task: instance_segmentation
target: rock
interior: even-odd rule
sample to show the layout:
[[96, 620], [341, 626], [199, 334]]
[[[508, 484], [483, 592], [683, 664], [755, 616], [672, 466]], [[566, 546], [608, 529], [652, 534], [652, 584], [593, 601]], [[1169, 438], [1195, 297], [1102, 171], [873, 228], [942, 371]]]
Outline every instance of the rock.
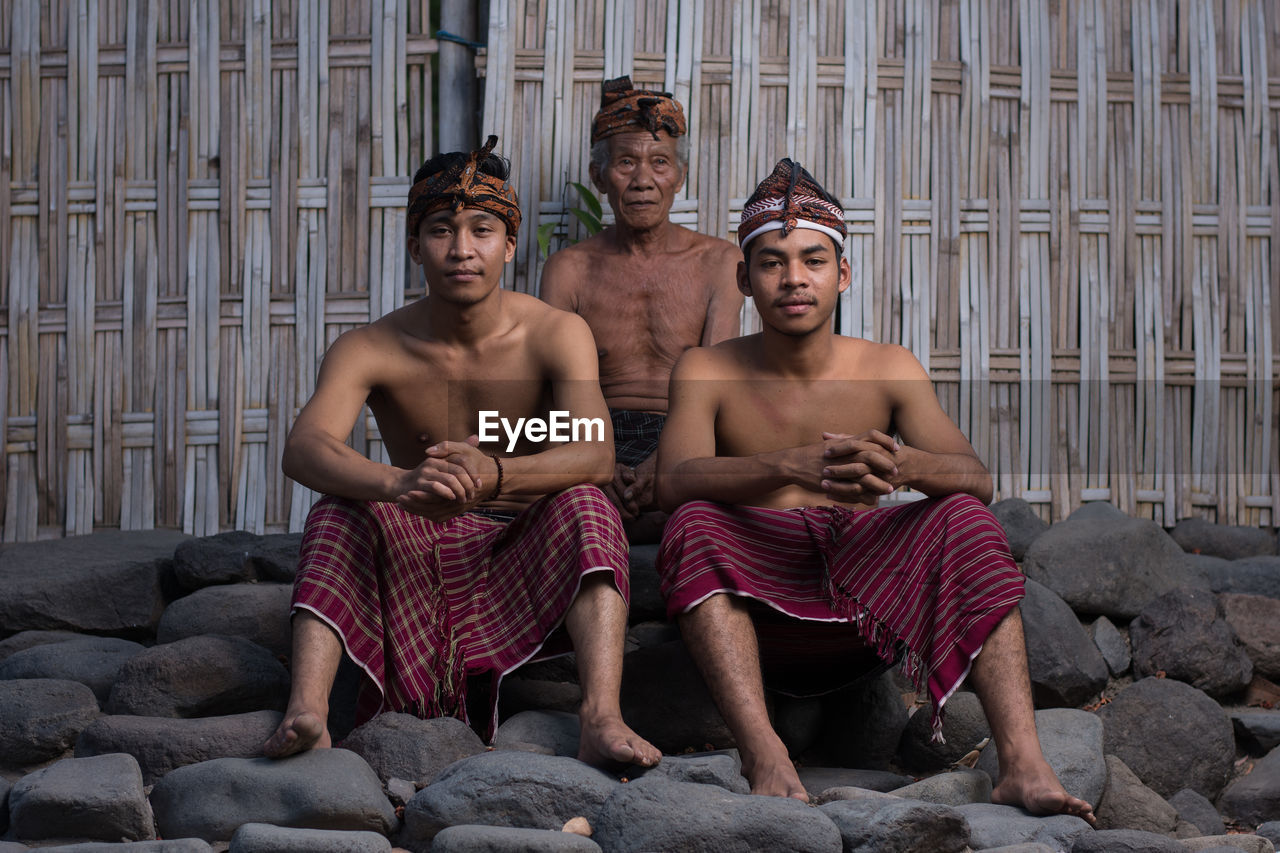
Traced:
[[1035, 817], [1016, 807], [992, 804], [971, 804], [954, 807], [964, 818], [970, 829], [970, 846], [976, 851], [1010, 845], [1036, 843], [1045, 844], [1055, 851], [1069, 850], [1077, 837], [1093, 831], [1089, 824], [1079, 817], [1064, 815]]
[[242, 637], [266, 648], [275, 654], [288, 656], [291, 652], [291, 633], [290, 612], [292, 585], [276, 583], [243, 583], [201, 589], [170, 604], [161, 616], [157, 632], [157, 641], [162, 644], [206, 634], [216, 634]]
[[349, 830], [366, 830], [387, 835], [397, 826], [397, 819], [376, 775], [360, 757], [345, 749], [315, 749], [280, 760], [229, 758], [217, 759], [174, 769], [156, 784], [150, 797], [161, 837], [193, 836], [209, 840], [228, 840], [241, 824], [258, 822], [301, 828]]
[[796, 697], [779, 694], [772, 695], [773, 703], [771, 717], [773, 728], [785, 745], [792, 756], [802, 755], [816, 745], [822, 746], [822, 729], [824, 714], [824, 704], [823, 697]]
[[666, 621], [666, 606], [659, 589], [659, 578], [655, 565], [659, 548], [659, 544], [646, 544], [644, 545], [632, 545], [630, 549], [629, 572], [631, 586], [630, 597], [629, 617], [632, 622], [655, 621]]
[[551, 750], [551, 754], [576, 758], [578, 753], [580, 730], [578, 715], [559, 711], [533, 711], [523, 712], [508, 719], [500, 725], [494, 735], [493, 744], [497, 749], [507, 749], [511, 743], [524, 743], [542, 746]]
[[1108, 667], [1100, 651], [1066, 602], [1051, 590], [1033, 580], [1027, 579], [1025, 596], [1020, 604], [1025, 635], [1028, 665], [1035, 705], [1039, 707], [1071, 707], [1084, 704], [1094, 697], [1107, 685]]
[[1218, 594], [1231, 593], [1261, 595], [1280, 599], [1280, 556], [1262, 556], [1231, 561], [1209, 562], [1206, 558], [1200, 563], [1213, 591]]
[[[90, 842], [39, 848], [41, 853], [213, 853], [213, 848], [206, 842], [200, 839], [188, 838], [186, 839], [160, 840], [118, 843], [106, 842]], [[0, 853], [6, 853], [10, 849], [0, 841]], [[18, 846], [14, 850], [27, 850], [26, 847]]]
[[184, 589], [194, 590], [213, 585], [259, 580], [291, 583], [296, 573], [301, 534], [279, 534], [271, 536], [260, 536], [243, 531], [232, 531], [198, 539], [191, 539], [178, 546], [173, 553], [175, 578]]
[[1273, 845], [1280, 844], [1280, 821], [1269, 821], [1258, 826], [1254, 833], [1257, 835], [1271, 841]]
[[175, 531], [154, 530], [150, 531], [105, 531], [89, 535], [6, 545], [0, 553], [0, 625], [11, 632], [33, 629], [61, 629], [94, 633], [145, 633], [154, 630], [164, 605], [161, 580], [176, 546], [189, 538]]
[[879, 792], [888, 792], [912, 783], [914, 781], [911, 777], [891, 772], [865, 769], [800, 766], [797, 770], [801, 782], [810, 793], [823, 791], [836, 787], [854, 787]]
[[31, 765], [59, 757], [72, 747], [81, 731], [100, 715], [99, 706], [90, 688], [79, 682], [53, 679], [23, 679], [10, 681], [0, 681], [0, 763], [12, 767]]
[[1099, 616], [1090, 627], [1090, 633], [1112, 676], [1120, 676], [1127, 672], [1131, 665], [1131, 652], [1128, 639], [1106, 616]]
[[[1107, 775], [1103, 744], [1103, 725], [1095, 715], [1080, 710], [1063, 708], [1035, 711], [1035, 719], [1040, 745], [1046, 759], [1057, 775], [1067, 792], [1096, 806], [1105, 788]], [[998, 782], [998, 753], [993, 740], [980, 754], [977, 767]]]
[[1236, 834], [1230, 834], [1186, 839], [1182, 840], [1184, 850], [1200, 853], [1208, 853], [1225, 848], [1230, 853], [1274, 853], [1276, 847], [1266, 838], [1258, 835]]
[[1269, 752], [1280, 744], [1280, 711], [1242, 708], [1231, 711], [1231, 718], [1237, 740], [1243, 748], [1253, 755], [1260, 756]]
[[121, 666], [144, 648], [141, 644], [119, 638], [105, 637], [82, 637], [63, 642], [38, 645], [13, 654], [0, 663], [0, 680], [43, 678], [77, 681], [91, 688], [100, 703], [105, 704]]
[[1276, 748], [1257, 761], [1250, 772], [1233, 780], [1224, 790], [1217, 804], [1222, 812], [1242, 823], [1253, 826], [1269, 821], [1280, 820], [1280, 748]]
[[879, 799], [901, 799], [894, 794], [849, 786], [837, 786], [824, 789], [817, 794], [810, 794], [810, 803], [817, 805], [823, 805], [827, 803], [848, 800]]
[[414, 782], [397, 778], [392, 778], [385, 781], [385, 789], [391, 802], [397, 807], [406, 805], [418, 790]]
[[915, 772], [926, 772], [946, 769], [991, 736], [990, 728], [978, 698], [971, 692], [961, 690], [953, 694], [944, 707], [943, 730], [944, 743], [933, 743], [929, 708], [920, 708], [910, 718], [899, 743], [898, 753], [904, 767]]
[[1004, 529], [1013, 559], [1021, 562], [1031, 544], [1049, 528], [1049, 524], [1039, 517], [1028, 502], [1020, 498], [1008, 498], [990, 505], [990, 510]]
[[890, 793], [903, 798], [936, 804], [952, 806], [973, 803], [989, 803], [992, 789], [992, 779], [987, 773], [976, 769], [960, 768], [959, 769], [935, 775], [895, 790]]
[[1190, 569], [1182, 551], [1154, 521], [1129, 518], [1106, 509], [1090, 510], [1091, 505], [1085, 505], [1066, 520], [1053, 525], [1030, 546], [1022, 563], [1027, 576], [1054, 591], [1077, 613], [1099, 615], [1128, 620], [1137, 615], [1150, 600], [1173, 589], [1197, 584], [1197, 578]]
[[691, 783], [715, 785], [737, 794], [750, 794], [750, 785], [742, 775], [740, 757], [735, 749], [715, 752], [674, 756], [664, 756], [657, 766], [644, 770], [644, 776], [661, 775], [676, 781]]
[[538, 710], [550, 710], [576, 714], [582, 698], [581, 689], [577, 683], [515, 677], [507, 677], [502, 680], [500, 688], [500, 712], [503, 719], [525, 711]]
[[665, 754], [678, 754], [691, 747], [697, 750], [728, 748], [735, 745], [732, 736], [717, 709], [696, 666], [680, 641], [637, 650], [625, 655], [621, 699], [624, 721]]
[[840, 766], [887, 771], [908, 722], [908, 715], [891, 673], [887, 672], [861, 681], [823, 697], [824, 721], [822, 735], [812, 752], [819, 752], [820, 761]]
[[1080, 521], [1124, 519], [1129, 517], [1122, 510], [1107, 501], [1090, 501], [1081, 504], [1066, 517], [1065, 521]]
[[350, 831], [286, 828], [263, 823], [248, 823], [239, 827], [231, 837], [228, 853], [391, 853], [392, 849], [389, 839], [378, 833], [367, 831]]
[[42, 645], [80, 639], [91, 636], [71, 631], [55, 630], [25, 630], [12, 635], [0, 641], [0, 660], [4, 660], [16, 652]]
[[14, 785], [10, 794], [9, 810], [12, 836], [26, 840], [57, 838], [79, 838], [109, 841], [154, 839], [151, 810], [143, 790], [142, 776], [135, 760], [129, 755], [113, 754], [84, 758], [65, 759], [21, 778]]
[[1211, 802], [1194, 790], [1184, 788], [1168, 799], [1169, 804], [1175, 808], [1179, 819], [1193, 824], [1201, 836], [1214, 836], [1226, 834], [1226, 828], [1221, 816]]
[[1221, 596], [1220, 600], [1225, 619], [1237, 636], [1254, 665], [1254, 672], [1272, 680], [1280, 679], [1280, 599], [1263, 596], [1227, 593]]
[[1243, 690], [1252, 679], [1253, 669], [1249, 656], [1223, 617], [1215, 595], [1200, 589], [1173, 590], [1152, 600], [1130, 625], [1134, 676], [1140, 679], [1162, 671], [1170, 678], [1185, 682], [1215, 697], [1222, 697]]
[[628, 644], [632, 650], [654, 646], [682, 639], [677, 624], [663, 621], [650, 621], [634, 624], [629, 628], [627, 636]]
[[1226, 783], [1234, 755], [1234, 740], [1230, 721], [1224, 711], [1202, 691], [1173, 679], [1146, 678], [1126, 688], [1097, 712], [1104, 725], [1104, 751], [1118, 757], [1147, 785], [1163, 796], [1169, 796], [1186, 786], [1211, 799], [1215, 799]]
[[1040, 843], [1025, 843], [1003, 846], [996, 848], [984, 848], [980, 853], [1058, 853], [1058, 850], [1049, 845]]
[[1219, 525], [1198, 517], [1180, 519], [1170, 532], [1171, 537], [1185, 551], [1219, 557], [1230, 560], [1250, 557], [1277, 554], [1277, 544], [1275, 536], [1269, 531], [1256, 527]]
[[1173, 834], [1178, 820], [1178, 811], [1160, 795], [1146, 786], [1120, 759], [1113, 755], [1106, 755], [1107, 778], [1105, 793], [1096, 804], [1095, 813], [1098, 823], [1098, 829], [1107, 830], [1129, 829], [1162, 834], [1167, 837]]
[[601, 847], [590, 839], [576, 834], [559, 831], [476, 825], [459, 825], [446, 828], [434, 837], [430, 853], [599, 853]]
[[288, 698], [289, 674], [268, 650], [243, 638], [214, 635], [204, 635], [150, 648], [129, 660], [122, 668], [107, 705], [108, 713], [150, 716], [191, 717], [226, 715], [261, 710], [283, 710]]
[[716, 786], [681, 783], [659, 776], [645, 776], [628, 784], [616, 786], [592, 822], [596, 831], [593, 838], [603, 849], [618, 853], [634, 851], [706, 851], [712, 853], [767, 850], [839, 852], [842, 848], [840, 832], [827, 816], [794, 799], [733, 794]]
[[876, 853], [887, 850], [915, 850], [933, 853], [963, 853], [968, 850], [968, 826], [961, 815], [947, 806], [907, 800], [864, 800], [833, 801], [818, 808], [832, 820], [840, 831], [845, 853]]
[[144, 784], [150, 785], [176, 768], [215, 759], [228, 757], [251, 758], [261, 756], [263, 744], [276, 729], [283, 715], [275, 711], [259, 711], [235, 715], [187, 719], [122, 715], [100, 717], [82, 731], [75, 745], [76, 758], [113, 753], [127, 753], [135, 758], [141, 770]]
[[429, 783], [445, 768], [456, 761], [485, 751], [485, 744], [467, 724], [455, 718], [447, 717], [423, 720], [412, 715], [392, 712], [382, 714], [354, 730], [340, 745], [363, 758], [384, 783], [395, 777], [418, 783]]
[[463, 759], [449, 766], [429, 785], [417, 793], [405, 808], [405, 832], [407, 840], [415, 842], [429, 841], [439, 832], [450, 825], [479, 823], [540, 829], [560, 829], [571, 817], [584, 816], [595, 826], [595, 814], [618, 783], [615, 778], [571, 758], [510, 751], [492, 751]]
[[1150, 832], [1131, 829], [1106, 829], [1083, 834], [1074, 840], [1070, 853], [1185, 853], [1186, 849], [1180, 842], [1170, 837]]

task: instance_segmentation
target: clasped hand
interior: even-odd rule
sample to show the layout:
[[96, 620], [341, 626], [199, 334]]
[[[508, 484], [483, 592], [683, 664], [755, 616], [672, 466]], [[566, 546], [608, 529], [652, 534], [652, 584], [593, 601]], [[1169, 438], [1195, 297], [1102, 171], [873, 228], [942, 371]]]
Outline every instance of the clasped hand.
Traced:
[[399, 492], [395, 498], [396, 504], [406, 511], [426, 517], [434, 521], [444, 521], [466, 512], [490, 496], [496, 483], [496, 466], [492, 459], [478, 449], [479, 437], [473, 434], [464, 442], [444, 441], [426, 449], [426, 457], [416, 468], [405, 471], [399, 483]]
[[824, 432], [821, 457], [818, 461], [819, 489], [831, 499], [842, 502], [874, 505], [880, 496], [889, 494], [902, 484], [899, 467], [902, 446], [890, 436], [878, 430], [871, 430], [856, 436]]

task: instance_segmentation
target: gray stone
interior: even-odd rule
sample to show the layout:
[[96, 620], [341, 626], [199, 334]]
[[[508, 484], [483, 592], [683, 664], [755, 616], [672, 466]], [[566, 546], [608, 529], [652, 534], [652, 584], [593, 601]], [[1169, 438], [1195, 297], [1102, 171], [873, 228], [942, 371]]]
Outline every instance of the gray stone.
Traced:
[[621, 700], [624, 718], [631, 727], [665, 754], [677, 754], [692, 748], [696, 751], [735, 747], [732, 735], [716, 707], [696, 666], [680, 641], [635, 650], [625, 656]]
[[[1107, 773], [1103, 747], [1103, 725], [1096, 716], [1082, 710], [1061, 708], [1035, 711], [1035, 719], [1040, 745], [1046, 759], [1057, 775], [1067, 792], [1096, 805], [1106, 785]], [[994, 740], [979, 756], [977, 767], [998, 782], [998, 754]]]
[[1226, 620], [1236, 634], [1254, 665], [1254, 672], [1272, 680], [1280, 680], [1280, 599], [1263, 596], [1227, 593], [1220, 597], [1223, 612]]
[[1097, 712], [1104, 724], [1104, 752], [1117, 756], [1147, 785], [1163, 796], [1169, 796], [1185, 787], [1191, 788], [1213, 800], [1224, 787], [1231, 768], [1235, 746], [1231, 723], [1223, 709], [1202, 691], [1174, 679], [1146, 678], [1124, 689]]
[[838, 801], [823, 805], [818, 809], [833, 821], [841, 833], [844, 853], [879, 853], [890, 850], [911, 851], [929, 851], [933, 853], [962, 853], [968, 850], [968, 827], [961, 814], [944, 805], [905, 800], [875, 799]]
[[1150, 832], [1128, 829], [1106, 829], [1083, 834], [1074, 840], [1070, 853], [1185, 853], [1186, 849], [1180, 842], [1170, 837]]
[[251, 555], [257, 577], [264, 581], [292, 584], [296, 576], [302, 540], [302, 533], [264, 534]]
[[989, 803], [992, 789], [992, 778], [985, 772], [977, 769], [961, 768], [950, 772], [940, 773], [895, 790], [890, 793], [903, 798], [942, 805], [952, 806], [973, 803]]
[[742, 774], [740, 757], [735, 749], [715, 752], [674, 756], [664, 756], [657, 766], [645, 770], [644, 775], [660, 775], [681, 782], [716, 785], [732, 792], [742, 794], [750, 794], [750, 785]]
[[134, 758], [123, 753], [85, 758], [66, 759], [29, 774], [16, 782], [10, 794], [9, 805], [12, 836], [26, 840], [57, 838], [78, 838], [108, 841], [154, 839], [151, 811], [144, 793], [141, 773]]
[[500, 708], [503, 716], [513, 716], [525, 711], [538, 710], [550, 710], [576, 714], [582, 698], [581, 688], [577, 683], [518, 677], [507, 677], [502, 680], [500, 690]]
[[1251, 754], [1258, 756], [1264, 755], [1280, 745], [1280, 711], [1248, 708], [1239, 708], [1231, 711], [1231, 718], [1238, 743]]
[[1204, 590], [1182, 589], [1164, 594], [1149, 602], [1130, 626], [1134, 676], [1140, 679], [1163, 671], [1167, 677], [1185, 682], [1215, 697], [1223, 697], [1240, 691], [1249, 684], [1253, 674], [1252, 662], [1230, 626], [1223, 617], [1216, 596]]
[[1106, 509], [1083, 512], [1091, 506], [1087, 504], [1066, 520], [1054, 525], [1034, 542], [1027, 552], [1022, 564], [1027, 576], [1054, 591], [1078, 614], [1100, 615], [1127, 620], [1137, 615], [1150, 600], [1173, 589], [1197, 584], [1198, 579], [1188, 566], [1183, 552], [1154, 521], [1129, 518]]
[[1251, 771], [1234, 779], [1226, 787], [1218, 801], [1218, 806], [1224, 814], [1248, 825], [1256, 825], [1269, 821], [1280, 820], [1280, 747], [1255, 762]]
[[356, 729], [342, 742], [342, 746], [361, 756], [385, 784], [394, 777], [424, 784], [430, 782], [445, 768], [456, 761], [485, 751], [485, 744], [467, 724], [453, 717], [444, 717], [424, 720], [412, 715], [400, 713], [383, 713]]
[[900, 741], [898, 753], [904, 767], [915, 772], [928, 772], [947, 768], [978, 746], [992, 734], [978, 697], [970, 691], [956, 691], [944, 706], [942, 735], [944, 743], [933, 743], [929, 708], [920, 708], [910, 718]]
[[90, 535], [7, 545], [0, 553], [0, 623], [8, 632], [35, 629], [63, 629], [93, 633], [148, 632], [154, 629], [163, 608], [161, 578], [177, 545], [189, 538], [175, 531], [154, 530], [150, 531], [106, 531]]
[[892, 674], [886, 672], [823, 697], [824, 718], [823, 733], [813, 751], [823, 763], [865, 769], [888, 770], [908, 721], [908, 715]]
[[1129, 518], [1126, 514], [1117, 507], [1107, 501], [1089, 501], [1082, 504], [1070, 513], [1064, 521], [1114, 520]]
[[1026, 551], [1037, 538], [1049, 529], [1049, 524], [1038, 515], [1028, 502], [1020, 498], [1008, 498], [990, 505], [990, 510], [1004, 529], [1013, 559], [1020, 562], [1024, 558]]
[[1232, 593], [1261, 595], [1280, 599], [1280, 556], [1262, 556], [1231, 561], [1209, 562], [1210, 558], [1201, 558], [1201, 566], [1209, 581], [1212, 590], [1217, 594]]
[[[188, 838], [184, 839], [158, 840], [131, 842], [90, 842], [39, 848], [40, 853], [213, 853], [214, 848], [201, 839]], [[0, 853], [7, 853], [8, 849], [0, 842]], [[25, 850], [28, 848], [20, 847], [15, 849]]]
[[1216, 524], [1199, 517], [1180, 519], [1169, 533], [1175, 542], [1186, 551], [1218, 557], [1231, 560], [1249, 557], [1276, 554], [1277, 544], [1274, 534], [1259, 527], [1232, 526]]
[[1231, 853], [1275, 853], [1275, 847], [1270, 840], [1259, 835], [1237, 834], [1222, 835], [1183, 839], [1183, 850], [1199, 853], [1210, 853], [1224, 848]]
[[300, 828], [351, 830], [367, 830], [387, 835], [397, 826], [396, 815], [376, 775], [360, 757], [345, 749], [314, 749], [282, 760], [223, 758], [177, 768], [158, 781], [150, 795], [161, 837], [193, 836], [209, 840], [228, 840], [241, 824], [256, 822]]
[[548, 830], [476, 825], [460, 825], [447, 828], [434, 837], [430, 853], [599, 853], [601, 847], [589, 838], [572, 833]]
[[1226, 828], [1221, 816], [1212, 803], [1196, 791], [1184, 788], [1168, 799], [1169, 804], [1176, 809], [1178, 818], [1194, 825], [1199, 835], [1206, 836], [1222, 835], [1226, 833]]
[[1025, 585], [1025, 596], [1019, 605], [1025, 634], [1028, 666], [1033, 692], [1033, 699], [1037, 707], [1074, 707], [1085, 703], [1094, 697], [1107, 685], [1108, 667], [1100, 651], [1064, 600], [1051, 590], [1029, 578]]
[[163, 644], [205, 634], [216, 634], [242, 637], [266, 648], [277, 655], [289, 655], [291, 651], [291, 634], [290, 613], [292, 585], [276, 583], [241, 583], [200, 589], [171, 603], [162, 614], [157, 631], [157, 641]]
[[39, 646], [71, 640], [76, 640], [91, 636], [71, 631], [57, 630], [24, 630], [0, 640], [0, 660], [6, 659], [14, 653]]
[[631, 625], [627, 634], [628, 643], [631, 649], [645, 648], [682, 639], [679, 629], [675, 623], [663, 621], [650, 621]]
[[551, 754], [576, 758], [578, 753], [580, 732], [580, 724], [578, 715], [561, 711], [525, 711], [506, 720], [498, 728], [494, 735], [493, 744], [497, 749], [507, 749], [511, 743], [523, 743], [539, 745], [551, 750]]
[[59, 643], [39, 645], [13, 654], [0, 663], [0, 680], [43, 678], [77, 681], [91, 688], [100, 703], [105, 704], [121, 666], [145, 648], [140, 644], [119, 638], [105, 637], [83, 637]]
[[881, 792], [888, 792], [912, 783], [912, 777], [886, 771], [849, 768], [838, 768], [807, 766], [800, 766], [797, 770], [801, 782], [809, 793], [824, 791], [836, 787], [852, 787]]
[[837, 786], [824, 789], [816, 794], [810, 794], [810, 802], [815, 805], [823, 805], [827, 803], [848, 800], [877, 799], [902, 799], [895, 794], [848, 786]]
[[1108, 830], [1129, 829], [1157, 833], [1167, 836], [1172, 835], [1177, 825], [1178, 815], [1176, 808], [1144, 784], [1120, 759], [1113, 755], [1106, 755], [1106, 763], [1108, 775], [1105, 793], [1096, 804], [1095, 813], [1099, 829]]
[[[0, 836], [8, 830], [9, 812], [8, 802], [12, 785], [8, 778], [0, 776]], [[0, 853], [4, 853], [1, 848]]]
[[1023, 843], [1019, 844], [1007, 845], [995, 848], [983, 848], [979, 853], [1060, 853], [1060, 849], [1043, 843]]
[[584, 816], [594, 825], [594, 816], [618, 783], [613, 777], [571, 758], [510, 751], [492, 751], [463, 759], [449, 766], [429, 785], [417, 793], [405, 808], [406, 839], [413, 842], [429, 841], [444, 828], [452, 825], [477, 823], [543, 829], [560, 829], [571, 817]]
[[1258, 826], [1255, 831], [1255, 834], [1266, 839], [1271, 841], [1275, 845], [1280, 844], [1280, 821], [1268, 821]]
[[175, 578], [185, 589], [193, 590], [213, 585], [256, 580], [291, 582], [295, 574], [301, 540], [300, 534], [283, 534], [260, 536], [243, 531], [233, 531], [202, 538], [189, 540], [178, 546], [173, 555]]
[[261, 710], [283, 710], [288, 699], [289, 675], [277, 659], [265, 648], [239, 637], [204, 635], [150, 648], [129, 660], [122, 668], [107, 705], [108, 713], [153, 716], [186, 717], [226, 715]]
[[228, 853], [391, 853], [392, 847], [388, 839], [377, 832], [288, 828], [262, 823], [248, 823], [239, 827], [231, 837]]
[[13, 767], [32, 765], [59, 757], [72, 747], [81, 731], [100, 715], [99, 706], [90, 688], [78, 682], [53, 679], [24, 679], [11, 681], [0, 681], [0, 763]]
[[1057, 815], [1046, 817], [1035, 817], [1016, 807], [992, 804], [971, 804], [954, 807], [964, 818], [970, 829], [970, 845], [975, 851], [1017, 844], [1039, 843], [1048, 845], [1056, 851], [1069, 850], [1076, 837], [1093, 832], [1089, 824], [1081, 818], [1067, 815]]
[[659, 589], [659, 578], [655, 566], [659, 548], [658, 544], [631, 545], [629, 564], [629, 574], [631, 587], [630, 594], [629, 618], [634, 622], [666, 620], [666, 606]]
[[596, 831], [593, 837], [603, 849], [616, 853], [636, 851], [706, 851], [710, 853], [734, 853], [766, 850], [838, 853], [842, 848], [840, 831], [825, 814], [795, 799], [734, 794], [719, 787], [678, 782], [659, 776], [647, 776], [615, 788], [591, 822]]
[[396, 806], [405, 806], [418, 790], [414, 782], [397, 778], [392, 778], [385, 781], [385, 789], [391, 802]]
[[1131, 652], [1128, 639], [1106, 616], [1099, 616], [1090, 627], [1090, 633], [1112, 676], [1120, 676], [1129, 671], [1131, 664]]
[[279, 724], [283, 715], [275, 711], [258, 711], [235, 715], [187, 719], [122, 715], [100, 717], [82, 731], [75, 745], [75, 756], [84, 757], [113, 753], [128, 753], [137, 760], [145, 784], [150, 785], [178, 767], [226, 757], [253, 758], [261, 755], [263, 745]]

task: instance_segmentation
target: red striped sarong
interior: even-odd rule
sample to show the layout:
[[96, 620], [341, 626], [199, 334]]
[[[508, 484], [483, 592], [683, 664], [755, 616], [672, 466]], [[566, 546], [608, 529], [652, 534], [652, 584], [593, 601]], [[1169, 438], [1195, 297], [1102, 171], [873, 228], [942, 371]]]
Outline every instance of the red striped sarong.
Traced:
[[618, 513], [595, 485], [581, 485], [540, 499], [508, 524], [472, 512], [439, 524], [391, 504], [325, 497], [316, 503], [307, 519], [292, 607], [312, 612], [337, 632], [349, 657], [368, 674], [357, 707], [357, 724], [384, 710], [402, 711], [423, 717], [454, 716], [467, 721], [466, 692], [468, 675], [492, 674], [489, 734], [496, 725], [498, 684], [504, 675], [536, 657], [569, 651], [566, 633], [558, 630], [587, 573], [608, 571], [624, 600], [629, 598], [628, 552]]
[[979, 499], [959, 494], [859, 512], [840, 507], [823, 506], [776, 510], [697, 501], [683, 505], [667, 523], [657, 565], [670, 617], [689, 611], [717, 592], [749, 597], [799, 620], [857, 623], [859, 635], [883, 661], [891, 661], [900, 649], [904, 655], [903, 670], [919, 690], [927, 686], [933, 705], [933, 733], [940, 738], [942, 707], [967, 674], [986, 637], [1023, 596], [1023, 578], [1011, 557], [1003, 529]]

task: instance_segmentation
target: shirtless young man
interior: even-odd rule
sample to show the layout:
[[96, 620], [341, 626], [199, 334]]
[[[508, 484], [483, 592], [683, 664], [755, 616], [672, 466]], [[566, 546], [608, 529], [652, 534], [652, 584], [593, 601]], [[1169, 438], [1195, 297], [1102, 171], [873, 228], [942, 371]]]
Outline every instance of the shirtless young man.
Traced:
[[[903, 654], [906, 674], [928, 685], [936, 734], [941, 732], [941, 705], [970, 671], [999, 751], [1000, 777], [991, 801], [1022, 806], [1034, 813], [1069, 813], [1094, 821], [1090, 804], [1067, 794], [1041, 753], [1036, 733], [1021, 623], [1016, 606], [1024, 587], [998, 524], [984, 506], [993, 493], [990, 475], [958, 428], [940, 408], [927, 374], [908, 349], [835, 335], [830, 322], [839, 294], [850, 285], [850, 266], [841, 254], [846, 229], [839, 205], [798, 165], [784, 159], [747, 204], [739, 231], [746, 259], [738, 272], [739, 287], [756, 301], [764, 331], [683, 355], [673, 372], [670, 410], [659, 453], [658, 500], [670, 512], [658, 565], [665, 597], [741, 751], [743, 768], [754, 793], [805, 798], [806, 792], [766, 712], [754, 609], [806, 631], [806, 637], [865, 644], [884, 660]], [[877, 498], [908, 485], [931, 499], [876, 509]]]
[[653, 482], [657, 441], [667, 408], [667, 386], [673, 364], [687, 348], [714, 344], [738, 335], [742, 301], [734, 276], [741, 253], [731, 242], [692, 231], [671, 221], [668, 213], [688, 173], [688, 140], [683, 110], [668, 94], [634, 89], [628, 76], [605, 82], [601, 108], [593, 120], [590, 175], [595, 187], [607, 196], [617, 223], [586, 240], [556, 252], [548, 259], [541, 281], [541, 297], [551, 305], [579, 314], [589, 325], [597, 342], [602, 389], [614, 420], [616, 457], [614, 476], [604, 492], [618, 506], [633, 541], [657, 541], [664, 515], [654, 513]]
[[[520, 213], [504, 160], [491, 154], [496, 136], [477, 152], [439, 155], [422, 166], [409, 193], [408, 252], [425, 269], [428, 296], [338, 339], [325, 356], [313, 397], [298, 416], [286, 445], [282, 467], [292, 479], [326, 494], [308, 518], [294, 595], [292, 692], [283, 721], [263, 749], [274, 758], [331, 742], [326, 726], [329, 692], [344, 648], [367, 675], [358, 716], [366, 718], [384, 709], [467, 719], [467, 679], [483, 676], [490, 681], [489, 732], [496, 723], [497, 686], [501, 676], [560, 641], [564, 632], [575, 650], [582, 686], [580, 759], [592, 764], [655, 764], [661, 754], [623, 723], [618, 703], [627, 607], [627, 550], [617, 513], [594, 484], [609, 482], [613, 457], [590, 331], [581, 319], [499, 286], [504, 264], [514, 256]], [[534, 443], [529, 433], [510, 451], [505, 434], [489, 448], [477, 439], [491, 433], [479, 413], [492, 412], [505, 419], [548, 418], [551, 410], [598, 421], [598, 433], [553, 446]], [[366, 402], [373, 411], [392, 464], [373, 463], [344, 443]]]

